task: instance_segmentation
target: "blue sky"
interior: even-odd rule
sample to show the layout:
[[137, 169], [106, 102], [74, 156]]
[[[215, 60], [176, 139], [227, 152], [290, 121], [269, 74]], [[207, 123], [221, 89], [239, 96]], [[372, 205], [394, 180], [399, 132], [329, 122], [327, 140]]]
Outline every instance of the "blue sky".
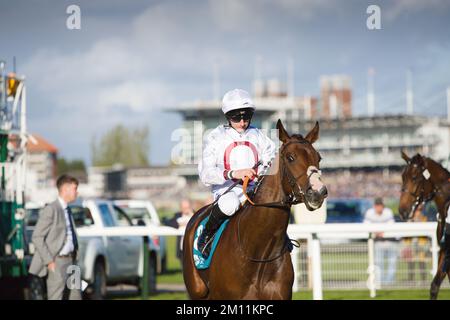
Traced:
[[[124, 1], [113, 0], [105, 1], [12, 1], [0, 0], [0, 57], [11, 63], [14, 55], [17, 59], [19, 73], [27, 76], [28, 92], [28, 124], [31, 132], [39, 133], [59, 148], [60, 155], [70, 159], [81, 158], [90, 163], [90, 145], [93, 137], [98, 137], [114, 125], [121, 123], [130, 126], [150, 126], [150, 160], [155, 166], [169, 163], [171, 149], [175, 143], [170, 141], [171, 132], [182, 124], [179, 115], [164, 112], [165, 108], [182, 102], [213, 97], [213, 65], [219, 65], [221, 94], [235, 87], [251, 90], [256, 58], [260, 56], [262, 77], [286, 79], [286, 64], [289, 57], [293, 57], [295, 68], [295, 94], [318, 95], [320, 75], [340, 73], [351, 75], [352, 81], [354, 114], [364, 114], [366, 110], [367, 71], [369, 67], [375, 68], [376, 113], [399, 113], [405, 110], [406, 69], [412, 69], [416, 112], [421, 114], [446, 115], [445, 90], [450, 84], [450, 0], [432, 0], [363, 1], [357, 0], [294, 0]], [[81, 30], [67, 30], [66, 25], [66, 9], [71, 3], [81, 7]], [[367, 8], [371, 3], [381, 7], [381, 30], [368, 30], [366, 26]]]

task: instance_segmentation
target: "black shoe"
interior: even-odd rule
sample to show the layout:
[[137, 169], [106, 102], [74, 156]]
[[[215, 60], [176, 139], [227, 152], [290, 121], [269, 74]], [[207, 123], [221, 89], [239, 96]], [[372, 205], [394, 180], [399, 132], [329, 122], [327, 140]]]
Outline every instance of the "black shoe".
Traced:
[[199, 238], [197, 247], [200, 252], [205, 259], [209, 256], [211, 249], [211, 244], [215, 234], [221, 225], [228, 217], [228, 216], [221, 212], [221, 211], [217, 203], [213, 208], [208, 220], [202, 233]]

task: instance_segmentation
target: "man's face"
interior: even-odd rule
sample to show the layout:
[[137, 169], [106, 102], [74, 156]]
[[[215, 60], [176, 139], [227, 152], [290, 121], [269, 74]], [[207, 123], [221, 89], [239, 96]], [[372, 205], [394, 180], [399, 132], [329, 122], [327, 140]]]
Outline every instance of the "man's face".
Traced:
[[192, 211], [190, 203], [187, 201], [182, 201], [180, 205], [181, 212], [183, 215], [187, 215], [191, 214]]
[[70, 203], [76, 200], [78, 194], [77, 187], [78, 189], [78, 185], [74, 183], [66, 183], [61, 186], [60, 195], [66, 203]]
[[375, 204], [374, 208], [376, 213], [380, 214], [381, 215], [383, 211], [384, 207], [384, 205], [380, 204]]

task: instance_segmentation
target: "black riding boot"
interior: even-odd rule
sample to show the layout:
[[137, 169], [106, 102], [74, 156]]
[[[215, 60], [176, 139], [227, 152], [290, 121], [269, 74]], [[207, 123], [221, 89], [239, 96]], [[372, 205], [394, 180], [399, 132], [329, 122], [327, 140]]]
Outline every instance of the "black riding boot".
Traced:
[[208, 220], [202, 233], [198, 241], [198, 249], [202, 254], [202, 256], [206, 259], [209, 255], [211, 247], [212, 240], [216, 232], [220, 226], [228, 217], [228, 216], [221, 212], [221, 211], [217, 203], [213, 208]]

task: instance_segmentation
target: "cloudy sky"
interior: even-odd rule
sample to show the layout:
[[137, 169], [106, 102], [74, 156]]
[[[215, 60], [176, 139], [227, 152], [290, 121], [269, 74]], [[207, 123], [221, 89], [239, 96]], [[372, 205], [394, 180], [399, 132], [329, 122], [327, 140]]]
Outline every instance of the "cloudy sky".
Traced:
[[[221, 95], [229, 89], [240, 87], [250, 91], [255, 71], [255, 61], [260, 60], [262, 77], [286, 79], [286, 61], [292, 57], [295, 68], [295, 94], [319, 95], [319, 76], [338, 73], [351, 75], [352, 81], [354, 114], [364, 114], [366, 109], [367, 69], [372, 66], [375, 70], [376, 113], [400, 113], [405, 111], [406, 70], [412, 70], [416, 112], [421, 114], [446, 115], [445, 90], [450, 84], [450, 0], [398, 0], [394, 1], [328, 0], [272, 0], [144, 1], [129, 0], [63, 1], [57, 0], [23, 1], [0, 0], [0, 57], [11, 64], [13, 55], [17, 58], [18, 73], [26, 75], [28, 87], [28, 123], [31, 132], [40, 134], [58, 147], [61, 155], [70, 159], [81, 158], [90, 163], [90, 144], [93, 137], [98, 137], [117, 124], [150, 127], [151, 161], [155, 166], [169, 163], [171, 150], [175, 143], [170, 141], [171, 132], [181, 125], [180, 117], [163, 109], [188, 101], [213, 98], [213, 65], [219, 67]], [[66, 28], [67, 6], [77, 4], [81, 10], [81, 30], [70, 30]], [[373, 4], [381, 7], [381, 30], [369, 30], [366, 25], [368, 6]]]

